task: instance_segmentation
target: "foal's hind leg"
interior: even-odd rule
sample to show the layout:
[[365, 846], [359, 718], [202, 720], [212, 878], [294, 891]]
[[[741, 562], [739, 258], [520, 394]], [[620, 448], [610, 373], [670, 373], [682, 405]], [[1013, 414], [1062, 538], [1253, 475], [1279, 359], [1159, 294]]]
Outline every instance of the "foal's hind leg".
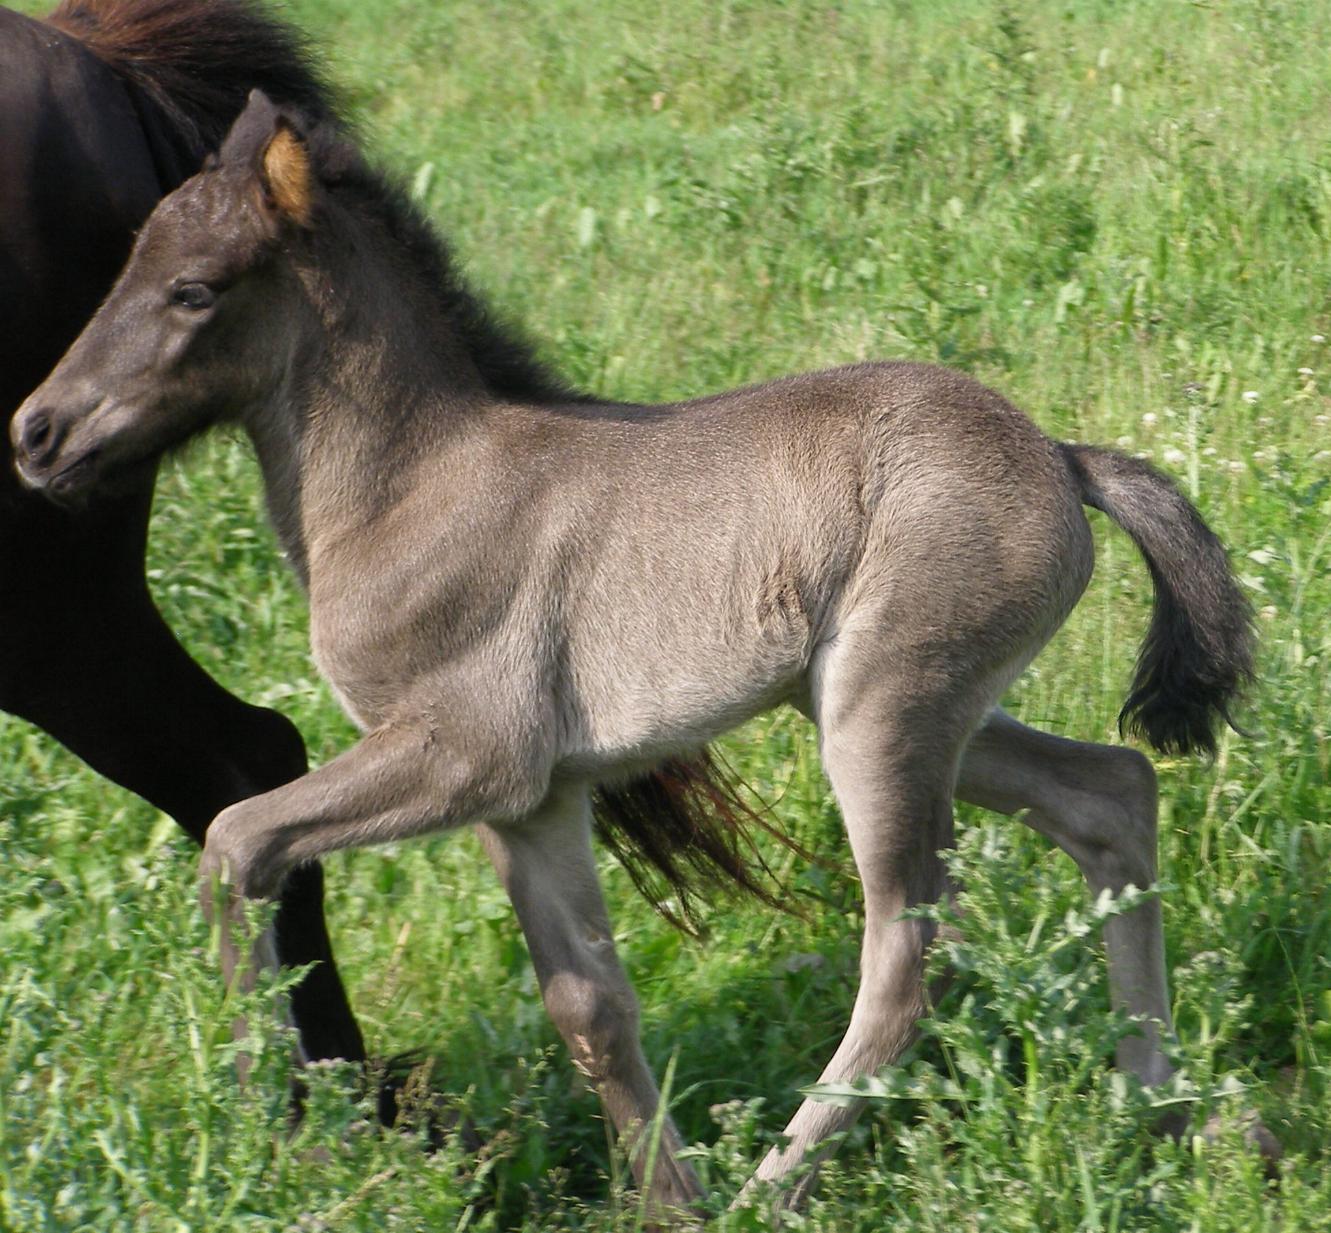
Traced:
[[587, 791], [577, 787], [556, 795], [542, 812], [518, 824], [480, 828], [481, 837], [514, 906], [525, 934], [547, 1010], [568, 1046], [574, 1064], [593, 1083], [617, 1131], [628, 1143], [634, 1176], [658, 1207], [684, 1207], [702, 1193], [692, 1169], [676, 1155], [682, 1143], [669, 1117], [663, 1114], [654, 1166], [647, 1178], [653, 1121], [658, 1117], [659, 1093], [639, 1045], [637, 1000], [618, 960], [592, 854]]
[[[955, 680], [937, 660], [924, 661], [903, 649], [862, 658], [844, 644], [829, 653], [817, 708], [824, 766], [838, 800], [864, 889], [865, 919], [860, 984], [846, 1036], [819, 1079], [821, 1083], [841, 1082], [870, 1074], [896, 1059], [914, 1038], [918, 1019], [925, 1011], [924, 956], [936, 930], [931, 921], [901, 915], [909, 908], [938, 900], [949, 888], [940, 851], [952, 845], [952, 793], [958, 756], [971, 730], [992, 700], [982, 688]], [[812, 1187], [816, 1163], [829, 1150], [819, 1145], [850, 1128], [860, 1109], [806, 1099], [786, 1128], [787, 1146], [771, 1150], [745, 1191], [809, 1167], [779, 1201], [797, 1207]]]
[[[1096, 895], [1105, 889], [1117, 894], [1132, 884], [1144, 890], [1156, 881], [1157, 808], [1155, 774], [1148, 759], [1131, 749], [1077, 742], [1038, 732], [995, 709], [973, 737], [963, 756], [957, 789], [958, 798], [1008, 815], [1024, 811], [1024, 821], [1073, 857]], [[1118, 1047], [1117, 1065], [1148, 1084], [1159, 1084], [1173, 1071], [1161, 1048], [1161, 1032], [1172, 1034], [1159, 899], [1153, 898], [1106, 922], [1105, 939], [1112, 996], [1118, 1007], [1143, 1019], [1141, 1034], [1125, 1038]]]
[[[1130, 749], [1077, 742], [1037, 732], [997, 709], [988, 716], [964, 753], [957, 790], [959, 798], [1009, 815], [1024, 811], [1024, 820], [1074, 858], [1094, 892], [1120, 892], [1130, 884], [1146, 889], [1156, 878], [1157, 819], [1155, 774], [1148, 759]], [[1173, 1070], [1162, 1049], [1162, 1040], [1173, 1035], [1159, 899], [1151, 899], [1105, 923], [1105, 938], [1111, 993], [1117, 1007], [1142, 1019], [1141, 1033], [1120, 1041], [1116, 1064], [1150, 1086], [1166, 1080]], [[1282, 1146], [1253, 1113], [1244, 1117], [1246, 1138], [1271, 1164], [1281, 1158]], [[1185, 1129], [1185, 1114], [1166, 1119], [1161, 1128], [1175, 1134]]]

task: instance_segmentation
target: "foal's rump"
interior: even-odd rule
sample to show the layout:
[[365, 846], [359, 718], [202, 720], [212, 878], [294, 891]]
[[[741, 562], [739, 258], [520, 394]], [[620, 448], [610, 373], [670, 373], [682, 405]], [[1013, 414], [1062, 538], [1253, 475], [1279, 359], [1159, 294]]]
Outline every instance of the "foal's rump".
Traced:
[[872, 394], [864, 419], [865, 449], [863, 500], [866, 515], [863, 553], [838, 605], [837, 624], [846, 629], [871, 621], [895, 644], [924, 655], [937, 654], [984, 669], [1014, 658], [1028, 659], [1064, 620], [1090, 580], [1092, 547], [1079, 489], [1058, 448], [1026, 415], [991, 390], [963, 374], [919, 363], [858, 365]]

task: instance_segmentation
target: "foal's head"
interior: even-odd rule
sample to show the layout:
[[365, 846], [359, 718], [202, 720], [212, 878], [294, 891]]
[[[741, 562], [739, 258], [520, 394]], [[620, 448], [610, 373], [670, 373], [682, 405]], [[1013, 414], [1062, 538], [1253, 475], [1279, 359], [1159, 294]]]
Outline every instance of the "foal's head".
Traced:
[[287, 257], [301, 242], [319, 210], [321, 194], [303, 124], [255, 90], [220, 151], [199, 173], [162, 201], [144, 225], [127, 266], [99, 312], [44, 383], [25, 402], [10, 427], [20, 473], [29, 485], [65, 497], [150, 465], [164, 451], [220, 420], [237, 418], [280, 391], [310, 309]]

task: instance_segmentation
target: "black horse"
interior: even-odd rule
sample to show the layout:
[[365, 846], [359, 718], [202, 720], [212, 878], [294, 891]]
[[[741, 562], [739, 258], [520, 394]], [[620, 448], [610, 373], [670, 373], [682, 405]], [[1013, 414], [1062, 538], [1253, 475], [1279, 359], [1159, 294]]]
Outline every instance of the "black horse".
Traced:
[[[254, 86], [317, 115], [332, 116], [332, 103], [299, 35], [244, 0], [67, 0], [43, 22], [0, 8], [0, 406], [5, 422], [74, 340], [123, 265], [135, 230], [160, 198], [190, 175], [225, 133]], [[0, 707], [41, 726], [100, 772], [170, 814], [199, 843], [212, 819], [227, 805], [294, 779], [306, 770], [303, 741], [289, 720], [229, 695], [187, 656], [152, 604], [143, 569], [152, 476], [77, 510], [61, 508], [19, 487], [7, 432], [0, 432]], [[310, 863], [287, 881], [277, 914], [278, 949], [283, 963], [316, 965], [292, 995], [292, 1012], [306, 1057], [364, 1060], [364, 1043], [338, 977], [324, 921], [322, 870]]]

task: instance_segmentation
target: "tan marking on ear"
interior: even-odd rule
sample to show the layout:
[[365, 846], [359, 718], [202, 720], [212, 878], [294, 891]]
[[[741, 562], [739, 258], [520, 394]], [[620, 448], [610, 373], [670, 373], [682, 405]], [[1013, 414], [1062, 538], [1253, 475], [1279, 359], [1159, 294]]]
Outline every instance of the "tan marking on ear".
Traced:
[[308, 227], [312, 221], [313, 203], [312, 171], [307, 148], [289, 127], [281, 126], [270, 141], [262, 157], [263, 174], [269, 194], [276, 208], [304, 227]]

